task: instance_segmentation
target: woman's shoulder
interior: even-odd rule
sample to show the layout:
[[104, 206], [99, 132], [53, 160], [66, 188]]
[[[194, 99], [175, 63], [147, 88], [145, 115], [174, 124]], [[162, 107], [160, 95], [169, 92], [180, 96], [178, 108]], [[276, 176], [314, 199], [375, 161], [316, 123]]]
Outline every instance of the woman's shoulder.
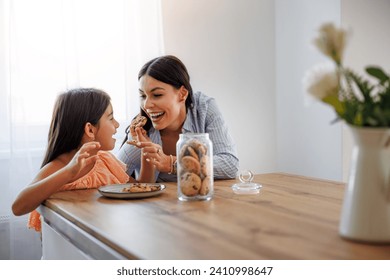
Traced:
[[195, 92], [193, 96], [194, 98], [193, 109], [198, 112], [196, 113], [201, 115], [206, 114], [212, 114], [216, 113], [219, 114], [219, 109], [216, 101], [214, 97], [209, 96], [201, 92]]
[[188, 112], [188, 117], [183, 127], [185, 130], [195, 132], [205, 132], [208, 125], [212, 121], [220, 116], [220, 113], [214, 98], [207, 95], [201, 92], [195, 92], [193, 95], [193, 105]]
[[217, 106], [214, 98], [207, 95], [203, 93], [198, 91], [193, 94], [193, 109], [197, 111], [199, 113], [204, 113], [210, 110], [214, 111]]
[[193, 100], [195, 105], [199, 104], [203, 104], [208, 103], [212, 100], [214, 100], [214, 98], [207, 95], [202, 92], [198, 91], [193, 93]]

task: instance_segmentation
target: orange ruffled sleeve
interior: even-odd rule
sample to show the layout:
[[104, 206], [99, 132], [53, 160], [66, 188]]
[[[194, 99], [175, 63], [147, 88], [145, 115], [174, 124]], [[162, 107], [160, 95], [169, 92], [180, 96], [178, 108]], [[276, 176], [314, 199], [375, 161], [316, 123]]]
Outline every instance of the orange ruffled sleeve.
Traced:
[[[105, 185], [112, 184], [120, 184], [129, 182], [129, 177], [126, 171], [126, 165], [115, 157], [114, 155], [107, 151], [98, 151], [98, 158], [95, 163], [94, 167], [84, 176], [80, 178], [73, 182], [67, 184], [61, 187], [60, 191], [76, 190], [85, 189], [98, 188]], [[32, 228], [37, 231], [41, 231], [41, 225], [40, 214], [35, 210], [29, 213], [28, 228]]]
[[29, 215], [28, 226], [28, 228], [33, 229], [36, 231], [40, 232], [41, 230], [41, 224], [40, 215], [37, 210], [33, 210]]
[[60, 191], [72, 190], [79, 189], [83, 189], [98, 188], [105, 185], [112, 184], [119, 184], [128, 182], [129, 178], [126, 172], [126, 165], [122, 162], [117, 159], [114, 155], [109, 152], [105, 151], [98, 151], [98, 158], [94, 166], [89, 173], [73, 182], [67, 184], [60, 188]]

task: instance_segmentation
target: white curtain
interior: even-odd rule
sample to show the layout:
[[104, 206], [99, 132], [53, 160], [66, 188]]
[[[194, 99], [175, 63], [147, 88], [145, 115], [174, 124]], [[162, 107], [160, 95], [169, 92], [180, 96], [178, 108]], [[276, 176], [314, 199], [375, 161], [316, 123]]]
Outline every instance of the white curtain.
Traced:
[[120, 121], [117, 145], [124, 138], [124, 130], [129, 121], [139, 111], [137, 73], [141, 66], [148, 60], [163, 53], [160, 0], [0, 0], [0, 179], [0, 259], [36, 259], [41, 258], [40, 235], [26, 228], [27, 216], [18, 217], [12, 216], [11, 205], [17, 195], [35, 176], [39, 169], [46, 146], [48, 129], [54, 101], [57, 94], [73, 87], [97, 87], [111, 94], [115, 117]]

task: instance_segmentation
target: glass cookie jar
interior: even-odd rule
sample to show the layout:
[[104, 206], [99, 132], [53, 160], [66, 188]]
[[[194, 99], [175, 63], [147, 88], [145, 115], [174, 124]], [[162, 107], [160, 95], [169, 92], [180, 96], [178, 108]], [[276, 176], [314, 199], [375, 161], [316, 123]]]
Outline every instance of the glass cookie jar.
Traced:
[[183, 201], [200, 200], [211, 200], [214, 191], [213, 186], [214, 181], [213, 174], [213, 148], [208, 133], [187, 133], [185, 134], [180, 134], [179, 140], [176, 145], [177, 165], [178, 197], [178, 199]]

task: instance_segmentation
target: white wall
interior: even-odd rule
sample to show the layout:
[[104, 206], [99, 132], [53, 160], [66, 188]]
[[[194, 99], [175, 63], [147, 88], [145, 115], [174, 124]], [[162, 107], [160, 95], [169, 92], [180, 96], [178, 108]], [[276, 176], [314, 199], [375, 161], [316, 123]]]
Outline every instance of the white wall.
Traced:
[[302, 86], [302, 79], [307, 71], [315, 65], [327, 61], [313, 46], [311, 42], [316, 35], [319, 27], [324, 22], [331, 21], [337, 24], [340, 22], [340, 0], [319, 0], [315, 1], [307, 0], [276, 0], [275, 12], [276, 30], [276, 90], [277, 134], [277, 170], [290, 173], [335, 180], [341, 180], [342, 176], [341, 137], [341, 129], [340, 124], [331, 125], [330, 123], [335, 117], [334, 111], [324, 104], [309, 102]]
[[331, 125], [330, 123], [335, 117], [334, 112], [328, 107], [319, 103], [311, 103], [307, 106], [307, 99], [302, 84], [302, 78], [307, 70], [317, 64], [327, 60], [312, 46], [311, 42], [316, 35], [318, 28], [323, 22], [331, 21], [336, 23], [340, 22], [340, 0], [334, 0], [329, 1], [323, 0], [319, 1], [301, 0], [297, 1], [277, 0], [275, 9], [276, 31], [276, 75], [277, 117], [277, 169], [281, 171], [303, 175], [329, 179], [340, 180], [342, 176], [341, 143], [341, 129], [339, 124]]
[[342, 168], [341, 145], [341, 129], [339, 125], [329, 125], [334, 117], [333, 111], [321, 104], [315, 104], [306, 108], [301, 81], [305, 71], [321, 60], [322, 56], [310, 48], [310, 40], [315, 36], [315, 31], [324, 20], [340, 22], [340, 1], [280, 0], [246, 0], [242, 1], [230, 0], [163, 0], [162, 4], [165, 47], [165, 52], [177, 55], [186, 63], [192, 76], [195, 90], [201, 90], [216, 98], [227, 120], [237, 144], [242, 168], [249, 168], [258, 173], [280, 171], [331, 179], [341, 179]]
[[315, 104], [306, 108], [301, 82], [304, 72], [322, 59], [320, 55], [310, 48], [310, 41], [319, 25], [324, 21], [340, 21], [340, 1], [270, 0], [162, 0], [165, 53], [179, 56], [189, 68], [194, 90], [200, 90], [216, 98], [236, 141], [242, 169], [248, 168], [258, 173], [280, 171], [338, 180], [342, 178], [341, 129], [339, 125], [329, 125], [334, 117], [333, 111], [321, 104]]
[[165, 52], [179, 56], [188, 67], [192, 78], [194, 90], [200, 90], [216, 98], [225, 116], [237, 145], [242, 168], [249, 168], [258, 173], [279, 171], [334, 180], [345, 180], [348, 172], [349, 153], [351, 145], [341, 123], [331, 124], [336, 115], [332, 109], [326, 105], [318, 102], [309, 102], [303, 88], [302, 80], [306, 72], [316, 64], [330, 62], [311, 43], [320, 25], [325, 22], [348, 23], [353, 30], [353, 34], [346, 56], [346, 62], [358, 69], [369, 63], [377, 63], [390, 69], [390, 56], [387, 52], [390, 48], [389, 18], [390, 0], [293, 0], [162, 0]]
[[272, 0], [163, 0], [162, 4], [165, 50], [166, 54], [173, 54], [181, 58], [186, 65], [190, 73], [194, 91], [201, 91], [215, 98], [228, 124], [237, 145], [241, 168], [250, 169], [258, 173], [275, 171], [276, 165], [275, 94], [274, 77], [275, 69], [274, 59], [275, 55], [274, 36], [274, 5]]
[[[345, 60], [345, 64], [360, 74], [365, 76], [364, 69], [367, 65], [379, 65], [388, 73], [390, 73], [390, 33], [389, 29], [390, 25], [390, 19], [389, 15], [390, 9], [390, 0], [373, 0], [369, 1], [363, 0], [342, 0], [342, 25], [350, 30], [351, 33], [346, 50]], [[348, 176], [349, 166], [353, 142], [349, 130], [345, 128], [343, 132], [343, 176], [345, 181]]]

